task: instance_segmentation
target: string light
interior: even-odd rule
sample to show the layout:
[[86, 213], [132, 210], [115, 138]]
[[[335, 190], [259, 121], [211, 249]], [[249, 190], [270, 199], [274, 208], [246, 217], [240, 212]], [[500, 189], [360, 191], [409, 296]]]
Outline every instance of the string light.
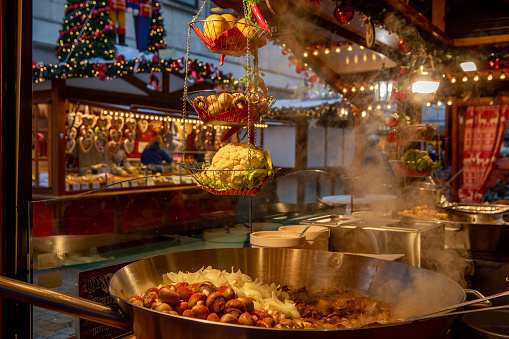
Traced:
[[506, 78], [505, 72], [503, 70], [500, 75], [500, 79], [503, 80]]
[[353, 49], [353, 47], [352, 43], [349, 43], [347, 50], [350, 51], [354, 50]]
[[493, 78], [493, 74], [490, 72], [488, 75], [487, 80], [491, 81]]

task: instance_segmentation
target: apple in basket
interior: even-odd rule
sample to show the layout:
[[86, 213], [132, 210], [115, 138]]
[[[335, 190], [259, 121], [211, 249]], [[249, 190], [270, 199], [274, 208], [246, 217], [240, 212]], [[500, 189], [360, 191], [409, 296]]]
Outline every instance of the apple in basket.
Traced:
[[213, 14], [206, 18], [206, 20], [203, 25], [203, 33], [211, 39], [215, 39], [225, 31], [229, 29], [229, 23], [221, 15]]
[[254, 23], [247, 19], [243, 18], [239, 20], [238, 20], [236, 25], [237, 27], [244, 36], [249, 39], [255, 39], [255, 41], [258, 37], [258, 33], [257, 35], [258, 30]]

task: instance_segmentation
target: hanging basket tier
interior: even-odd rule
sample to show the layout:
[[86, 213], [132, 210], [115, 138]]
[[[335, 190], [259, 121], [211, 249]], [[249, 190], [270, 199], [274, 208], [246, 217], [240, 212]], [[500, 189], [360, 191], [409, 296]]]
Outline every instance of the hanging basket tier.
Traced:
[[276, 101], [273, 97], [252, 93], [245, 93], [238, 91], [213, 90], [198, 91], [190, 92], [187, 97], [188, 102], [193, 106], [199, 117], [204, 123], [208, 123], [216, 125], [239, 126], [256, 123], [261, 117]]
[[[266, 45], [268, 40], [271, 36], [270, 32], [255, 25], [247, 24], [241, 24], [231, 21], [209, 20], [202, 20], [200, 21], [195, 21], [189, 24], [210, 52], [237, 57], [244, 56], [247, 52], [256, 50]], [[234, 26], [223, 31], [221, 28], [229, 25]]]
[[425, 177], [430, 176], [433, 171], [432, 167], [426, 170], [419, 171], [411, 169], [405, 167], [400, 164], [395, 164], [395, 169], [396, 173], [402, 176], [411, 177]]
[[196, 181], [198, 186], [204, 190], [216, 195], [255, 195], [260, 192], [264, 185], [271, 179], [280, 168], [272, 168], [270, 171], [266, 169], [234, 170], [210, 170], [206, 168], [211, 163], [187, 163], [179, 165], [192, 175]]

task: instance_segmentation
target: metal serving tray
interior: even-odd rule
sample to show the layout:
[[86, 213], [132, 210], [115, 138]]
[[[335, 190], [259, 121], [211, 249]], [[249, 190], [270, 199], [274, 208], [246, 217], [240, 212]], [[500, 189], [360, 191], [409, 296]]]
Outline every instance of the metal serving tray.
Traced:
[[[400, 220], [381, 218], [374, 219], [352, 216], [329, 215], [302, 221], [301, 224], [308, 224], [315, 219], [315, 225], [330, 227], [329, 251], [365, 254], [404, 254], [399, 261], [413, 266], [429, 268], [444, 249], [445, 237], [445, 230], [444, 223], [439, 221], [413, 220]], [[354, 218], [353, 220], [345, 220], [349, 217]]]

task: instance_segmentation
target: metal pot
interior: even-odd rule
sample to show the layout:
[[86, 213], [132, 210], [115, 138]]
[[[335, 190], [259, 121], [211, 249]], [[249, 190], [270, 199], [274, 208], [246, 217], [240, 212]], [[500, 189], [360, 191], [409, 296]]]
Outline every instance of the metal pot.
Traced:
[[495, 310], [493, 311], [489, 311], [478, 313], [467, 314], [462, 317], [458, 330], [464, 339], [478, 339], [482, 338], [487, 339], [509, 339], [509, 310]]
[[416, 202], [420, 205], [428, 204], [430, 207], [439, 205], [441, 201], [443, 194], [443, 187], [439, 185], [434, 184], [425, 182], [420, 182], [412, 185], [407, 188], [407, 194], [410, 201]]
[[192, 271], [208, 266], [229, 271], [233, 268], [267, 283], [273, 282], [293, 288], [306, 287], [310, 289], [326, 287], [335, 287], [361, 293], [369, 297], [395, 305], [397, 314], [404, 318], [414, 315], [423, 314], [465, 301], [465, 292], [459, 285], [445, 277], [427, 270], [395, 262], [354, 255], [323, 251], [270, 248], [259, 249], [245, 248], [203, 250], [172, 253], [144, 259], [128, 265], [116, 272], [110, 281], [109, 292], [120, 308], [122, 315], [114, 308], [84, 299], [72, 297], [43, 288], [0, 276], [0, 295], [10, 298], [113, 326], [133, 330], [137, 339], [156, 338], [199, 338], [206, 339], [231, 337], [240, 338], [308, 338], [312, 336], [319, 338], [352, 339], [367, 338], [397, 338], [430, 339], [443, 338], [456, 316], [448, 315], [437, 318], [356, 329], [314, 330], [275, 329], [225, 324], [193, 319], [156, 312], [127, 302], [128, 297], [140, 294], [149, 288], [163, 283], [167, 272]]
[[451, 220], [454, 221], [475, 224], [505, 224], [505, 218], [509, 212], [509, 206], [505, 205], [485, 204], [472, 204], [454, 203], [445, 207], [445, 209], [449, 214]]

